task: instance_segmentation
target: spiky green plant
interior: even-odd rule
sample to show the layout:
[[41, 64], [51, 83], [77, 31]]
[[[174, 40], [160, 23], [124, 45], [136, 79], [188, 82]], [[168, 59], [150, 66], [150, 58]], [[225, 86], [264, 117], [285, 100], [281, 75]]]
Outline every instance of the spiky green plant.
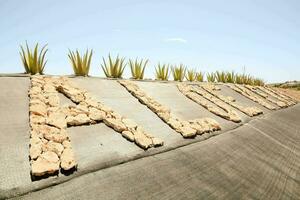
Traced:
[[141, 59], [139, 60], [137, 59], [136, 58], [134, 62], [133, 60], [129, 59], [129, 63], [131, 70], [132, 78], [135, 79], [142, 79], [144, 78], [144, 74], [145, 68], [148, 62], [148, 59], [145, 60]]
[[124, 63], [125, 58], [119, 58], [119, 54], [114, 60], [109, 54], [107, 63], [104, 58], [103, 56], [103, 64], [101, 64], [101, 66], [106, 76], [106, 77], [111, 78], [122, 78], [123, 73], [126, 66], [126, 63]]
[[215, 73], [211, 72], [212, 73], [207, 73], [206, 78], [208, 82], [215, 82], [216, 80], [216, 78]]
[[156, 79], [159, 80], [168, 80], [169, 76], [169, 67], [170, 69], [169, 65], [165, 64], [162, 64], [158, 63], [158, 64], [155, 70], [156, 70]]
[[182, 64], [178, 65], [180, 66], [174, 66], [172, 69], [172, 73], [174, 81], [183, 81], [183, 80], [185, 76], [186, 71], [186, 67]]
[[87, 49], [83, 56], [80, 54], [78, 50], [74, 51], [69, 50], [68, 56], [70, 60], [71, 64], [73, 68], [74, 74], [77, 76], [88, 76], [91, 62], [92, 57], [93, 53], [93, 50], [90, 50], [90, 51]]
[[265, 84], [264, 80], [259, 78], [255, 78], [253, 81], [253, 84], [257, 86], [264, 86]]
[[196, 80], [200, 82], [203, 82], [204, 78], [204, 73], [203, 72], [200, 72], [196, 73]]
[[226, 72], [225, 78], [226, 76], [225, 80], [226, 78], [225, 82], [228, 83], [234, 83], [235, 81], [235, 77], [236, 75], [234, 71], [230, 72]]
[[187, 80], [192, 82], [193, 81], [197, 80], [196, 79], [196, 71], [192, 69], [193, 70], [187, 70], [186, 77]]
[[225, 83], [226, 81], [226, 73], [223, 71], [219, 72], [221, 71], [216, 71], [215, 74], [217, 82], [221, 82]]
[[43, 46], [41, 50], [39, 51], [38, 48], [38, 42], [35, 46], [34, 50], [31, 49], [30, 50], [26, 40], [26, 49], [25, 51], [22, 45], [20, 45], [21, 51], [19, 52], [22, 60], [23, 65], [25, 69], [26, 73], [34, 75], [35, 74], [43, 74], [45, 66], [47, 62], [46, 60], [45, 62], [45, 56], [48, 50], [49, 49], [46, 49], [47, 44]]

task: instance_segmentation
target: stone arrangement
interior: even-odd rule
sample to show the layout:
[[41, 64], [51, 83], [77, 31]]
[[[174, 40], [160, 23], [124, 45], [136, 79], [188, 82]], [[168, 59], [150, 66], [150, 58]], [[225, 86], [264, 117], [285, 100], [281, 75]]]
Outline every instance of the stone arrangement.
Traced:
[[[30, 144], [30, 152], [31, 172], [33, 176], [42, 176], [46, 174], [53, 174], [60, 170], [70, 170], [76, 168], [77, 164], [75, 160], [71, 144], [66, 129], [71, 126], [87, 125], [102, 122], [113, 129], [131, 142], [135, 142], [141, 148], [146, 149], [163, 145], [163, 141], [161, 139], [154, 137], [145, 131], [142, 127], [138, 125], [132, 120], [124, 117], [114, 111], [109, 107], [97, 101], [87, 92], [75, 86], [66, 78], [59, 78], [39, 76], [32, 76], [31, 81], [31, 87], [29, 91], [29, 95], [30, 99], [29, 103], [31, 135]], [[61, 106], [58, 92], [60, 92], [70, 99], [75, 104]]]
[[295, 98], [289, 96], [286, 94], [284, 94], [277, 90], [275, 90], [269, 87], [259, 87], [259, 89], [263, 90], [263, 91], [277, 99], [284, 102], [290, 106], [297, 104], [298, 101], [294, 99]]
[[215, 85], [211, 84], [205, 84], [201, 85], [201, 89], [202, 88], [209, 93], [217, 98], [218, 98], [231, 106], [242, 112], [250, 117], [256, 116], [264, 113], [263, 112], [261, 109], [253, 106], [243, 106], [237, 103], [235, 99], [229, 96], [224, 96], [220, 94], [217, 93], [217, 90], [220, 90]]
[[275, 110], [278, 109], [274, 106], [270, 104], [263, 98], [246, 88], [244, 85], [234, 84], [227, 84], [225, 85], [229, 87], [233, 90], [237, 92], [251, 100], [261, 105], [270, 110]]
[[269, 102], [275, 105], [276, 105], [281, 108], [285, 108], [289, 106], [289, 104], [283, 101], [279, 100], [266, 92], [265, 91], [267, 90], [263, 90], [258, 87], [255, 86], [245, 85], [245, 88], [249, 89], [249, 90], [265, 99]]
[[177, 85], [179, 91], [187, 97], [216, 115], [228, 120], [238, 123], [239, 122], [241, 122], [241, 119], [236, 111], [234, 110], [227, 104], [213, 95], [202, 89], [201, 90], [201, 86], [194, 86], [182, 83], [178, 84]]
[[185, 138], [195, 137], [198, 134], [203, 134], [203, 133], [216, 131], [221, 129], [220, 125], [214, 120], [210, 118], [204, 118], [200, 119], [188, 120], [188, 121], [180, 119], [172, 113], [171, 113], [170, 109], [164, 106], [149, 96], [143, 91], [132, 81], [124, 80], [120, 80], [119, 83], [123, 86], [136, 98], [143, 104], [145, 105], [173, 129], [179, 133]]
[[29, 104], [31, 136], [30, 141], [30, 149], [29, 153], [31, 165], [31, 172], [33, 176], [40, 176], [57, 173], [60, 169], [65, 170], [69, 170], [76, 167], [77, 165], [69, 138], [66, 131], [67, 125], [65, 118], [65, 115], [59, 107], [59, 98], [54, 82], [46, 78], [39, 76], [33, 76], [31, 79], [31, 87], [29, 91], [29, 95], [30, 99]]

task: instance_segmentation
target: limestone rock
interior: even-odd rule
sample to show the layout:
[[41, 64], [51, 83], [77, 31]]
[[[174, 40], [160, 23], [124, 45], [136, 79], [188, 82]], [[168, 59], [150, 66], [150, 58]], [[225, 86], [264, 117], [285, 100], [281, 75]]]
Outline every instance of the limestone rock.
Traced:
[[134, 129], [138, 126], [134, 121], [130, 119], [124, 118], [123, 120], [122, 118], [122, 122], [126, 125], [125, 126], [130, 129]]
[[46, 120], [44, 116], [34, 114], [30, 114], [30, 124], [45, 124]]
[[175, 128], [175, 130], [180, 128], [181, 127], [181, 123], [174, 118], [170, 118], [168, 122], [167, 122], [174, 130]]
[[63, 129], [67, 127], [66, 117], [64, 113], [60, 112], [51, 112], [48, 116], [46, 122], [48, 124], [54, 126], [58, 128]]
[[170, 112], [158, 112], [157, 114], [163, 121], [168, 122], [169, 121], [171, 117]]
[[42, 141], [41, 143], [31, 144], [29, 151], [30, 158], [33, 160], [37, 159], [40, 155], [42, 152]]
[[132, 132], [128, 131], [123, 131], [122, 134], [122, 136], [132, 142], [136, 141], [135, 140], [134, 134]]
[[67, 124], [72, 126], [81, 125], [87, 124], [91, 122], [90, 118], [85, 114], [79, 114], [74, 117], [75, 116], [68, 116], [66, 119]]
[[49, 141], [45, 146], [44, 144], [43, 151], [50, 151], [55, 153], [59, 156], [61, 156], [62, 153], [64, 149], [64, 146], [60, 143], [55, 142], [51, 141]]
[[147, 137], [142, 133], [137, 131], [137, 132], [134, 133], [135, 141], [136, 144], [142, 148], [146, 150], [147, 149], [153, 146], [152, 139]]
[[60, 132], [56, 133], [51, 132], [49, 133], [44, 134], [44, 136], [47, 140], [59, 143], [63, 143], [64, 141], [68, 139], [68, 137], [65, 131], [66, 130], [61, 130]]
[[62, 141], [64, 142], [62, 143], [64, 148], [66, 149], [67, 148], [72, 148], [71, 143], [69, 140], [64, 140], [66, 141]]
[[60, 100], [58, 95], [54, 94], [55, 95], [49, 95], [47, 98], [47, 104], [53, 107], [58, 107], [60, 103]]
[[181, 133], [183, 137], [188, 138], [195, 137], [197, 133], [198, 132], [194, 129], [188, 126], [184, 126], [177, 129], [177, 131]]
[[72, 149], [70, 148], [65, 148], [60, 158], [61, 160], [61, 165], [60, 163], [61, 168], [63, 168], [65, 170], [69, 170], [77, 166], [77, 163], [76, 163], [74, 154]]
[[58, 171], [59, 169], [59, 162], [51, 162], [46, 159], [42, 157], [38, 157], [37, 160], [33, 160], [31, 166], [31, 172], [33, 176], [42, 176], [46, 174], [52, 174]]
[[97, 121], [101, 121], [105, 118], [106, 114], [104, 111], [99, 110], [94, 107], [90, 107], [92, 108], [89, 108], [89, 116], [91, 120]]
[[152, 139], [152, 142], [155, 148], [156, 147], [163, 146], [164, 143], [163, 140], [162, 140], [159, 138], [154, 137], [150, 139]]
[[123, 123], [121, 120], [119, 120], [112, 118], [106, 118], [103, 120], [106, 125], [110, 127], [111, 127], [118, 132], [120, 132], [120, 133], [126, 130], [127, 130], [127, 128]]
[[47, 110], [46, 106], [45, 106], [41, 104], [32, 104], [34, 105], [30, 105], [29, 110], [31, 114], [39, 115], [44, 116], [48, 115], [47, 114]]

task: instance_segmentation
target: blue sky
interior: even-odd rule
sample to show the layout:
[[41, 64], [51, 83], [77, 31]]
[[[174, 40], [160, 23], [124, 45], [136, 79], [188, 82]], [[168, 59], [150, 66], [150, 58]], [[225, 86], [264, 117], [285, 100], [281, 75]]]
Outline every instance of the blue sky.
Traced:
[[[92, 48], [95, 52], [92, 62], [91, 74], [95, 76], [104, 76], [100, 67], [102, 56], [107, 57], [109, 52], [113, 55], [119, 54], [127, 58], [148, 58], [151, 62], [146, 70], [146, 77], [154, 78], [154, 68], [158, 61], [173, 64], [182, 63], [199, 71], [208, 72], [218, 70], [233, 70], [237, 72], [242, 72], [245, 65], [246, 72], [262, 78], [268, 82], [275, 82], [300, 79], [300, 1], [294, 0], [231, 0], [224, 1], [218, 0], [205, 1], [199, 0], [166, 1], [162, 0], [113, 0], [109, 1], [93, 0], [78, 1], [74, 0], [39, 0], [0, 0], [0, 73], [20, 72], [24, 71], [19, 55], [19, 44], [24, 44], [26, 39], [31, 46], [36, 42], [43, 44], [47, 43], [49, 48], [47, 56], [48, 62], [46, 69], [46, 74], [73, 74], [67, 55], [68, 48], [83, 51], [87, 48]], [[130, 77], [130, 71], [128, 67], [125, 76]]]

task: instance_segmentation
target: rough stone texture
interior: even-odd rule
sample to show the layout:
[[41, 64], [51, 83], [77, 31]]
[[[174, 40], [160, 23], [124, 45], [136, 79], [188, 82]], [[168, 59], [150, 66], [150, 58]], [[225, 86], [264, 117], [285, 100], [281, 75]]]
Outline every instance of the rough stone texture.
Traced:
[[61, 163], [60, 164], [61, 168], [65, 170], [69, 170], [77, 166], [77, 163], [76, 163], [74, 154], [72, 149], [70, 148], [65, 148], [60, 158], [61, 159]]
[[[127, 139], [130, 141], [134, 141], [137, 145], [144, 149], [147, 149], [154, 146], [156, 147], [164, 143], [162, 142], [158, 143], [154, 145], [152, 142], [153, 137], [149, 134], [142, 132], [136, 135], [132, 133], [137, 131], [138, 125], [132, 120], [125, 118], [118, 113], [102, 103], [95, 100], [92, 95], [70, 83], [69, 79], [61, 78], [58, 84], [57, 89], [74, 102], [78, 105], [68, 107], [63, 109], [67, 117], [66, 118], [67, 124], [71, 126], [75, 126], [87, 124], [92, 124], [104, 121], [104, 123], [108, 126], [112, 128], [116, 131], [120, 133]], [[164, 111], [167, 109], [161, 106], [160, 110]], [[147, 142], [151, 141], [150, 146]], [[130, 133], [125, 131], [130, 130]]]
[[122, 132], [126, 130], [127, 130], [127, 128], [121, 120], [119, 120], [112, 118], [105, 118], [104, 121], [104, 123], [108, 126], [112, 128], [118, 132]]
[[256, 88], [257, 88], [261, 90], [266, 93], [272, 97], [273, 97], [278, 100], [283, 102], [289, 106], [295, 105], [296, 103], [297, 102], [293, 99], [282, 94], [278, 91], [274, 91], [274, 90], [268, 87], [257, 86]]
[[123, 131], [122, 134], [122, 136], [132, 142], [136, 141], [135, 140], [134, 134], [130, 131]]
[[57, 155], [53, 152], [46, 152], [42, 154], [37, 158], [37, 160], [32, 160], [32, 172], [31, 172], [33, 176], [42, 176], [46, 174], [52, 174], [56, 173], [59, 169], [59, 159]]
[[68, 125], [75, 126], [82, 125], [90, 123], [91, 120], [90, 119], [86, 114], [81, 113], [75, 116], [67, 116], [66, 121]]
[[273, 99], [271, 95], [265, 91], [262, 90], [258, 87], [247, 85], [245, 85], [245, 88], [249, 89], [249, 90], [258, 95], [262, 97], [271, 103], [276, 105], [281, 108], [285, 108], [289, 106], [288, 104], [284, 102], [279, 100]]
[[[229, 105], [225, 103], [221, 100], [205, 91], [206, 90], [202, 90], [197, 86], [193, 86], [185, 84], [178, 84], [177, 86], [180, 92], [181, 92], [186, 96], [192, 100], [205, 108], [211, 112], [223, 118], [237, 123], [241, 122], [241, 118], [239, 116], [236, 111], [233, 110]], [[209, 102], [213, 103], [213, 105], [209, 104]], [[203, 99], [199, 97], [202, 95]]]
[[270, 110], [276, 110], [276, 107], [266, 102], [266, 101], [243, 86], [238, 84], [226, 84], [226, 86], [230, 87], [230, 88], [244, 96], [257, 103], [261, 105]]
[[225, 96], [218, 94], [212, 86], [209, 86], [212, 84], [204, 84], [206, 85], [201, 85], [202, 88], [208, 92], [226, 103], [239, 110], [247, 115], [251, 117], [256, 116], [264, 113], [263, 112], [261, 109], [260, 109], [256, 107], [250, 107], [248, 106], [246, 107], [238, 104], [233, 97], [227, 96]]
[[54, 126], [61, 129], [65, 129], [67, 126], [66, 115], [64, 113], [60, 112], [51, 112], [48, 116], [46, 120], [46, 123], [50, 125]]
[[[69, 140], [66, 130], [67, 125], [66, 118], [66, 114], [63, 109], [58, 107], [60, 103], [59, 100], [58, 93], [55, 88], [62, 84], [55, 78], [50, 78], [42, 76], [32, 76], [31, 81], [31, 87], [29, 91], [30, 102], [29, 102], [31, 135], [29, 153], [31, 161], [31, 174], [34, 176], [42, 176], [48, 174], [54, 174], [59, 170], [60, 164], [60, 157], [66, 146], [71, 150], [71, 145], [66, 142]], [[61, 143], [67, 144], [65, 146]]]
[[193, 126], [187, 121], [182, 120], [178, 118], [178, 117], [171, 113], [170, 109], [162, 105], [158, 102], [152, 98], [148, 96], [145, 92], [140, 89], [137, 85], [130, 81], [119, 81], [119, 83], [123, 86], [136, 98], [143, 104], [145, 105], [172, 128], [186, 138], [193, 137], [197, 136], [197, 132], [203, 132], [203, 130], [200, 130], [201, 126]]

